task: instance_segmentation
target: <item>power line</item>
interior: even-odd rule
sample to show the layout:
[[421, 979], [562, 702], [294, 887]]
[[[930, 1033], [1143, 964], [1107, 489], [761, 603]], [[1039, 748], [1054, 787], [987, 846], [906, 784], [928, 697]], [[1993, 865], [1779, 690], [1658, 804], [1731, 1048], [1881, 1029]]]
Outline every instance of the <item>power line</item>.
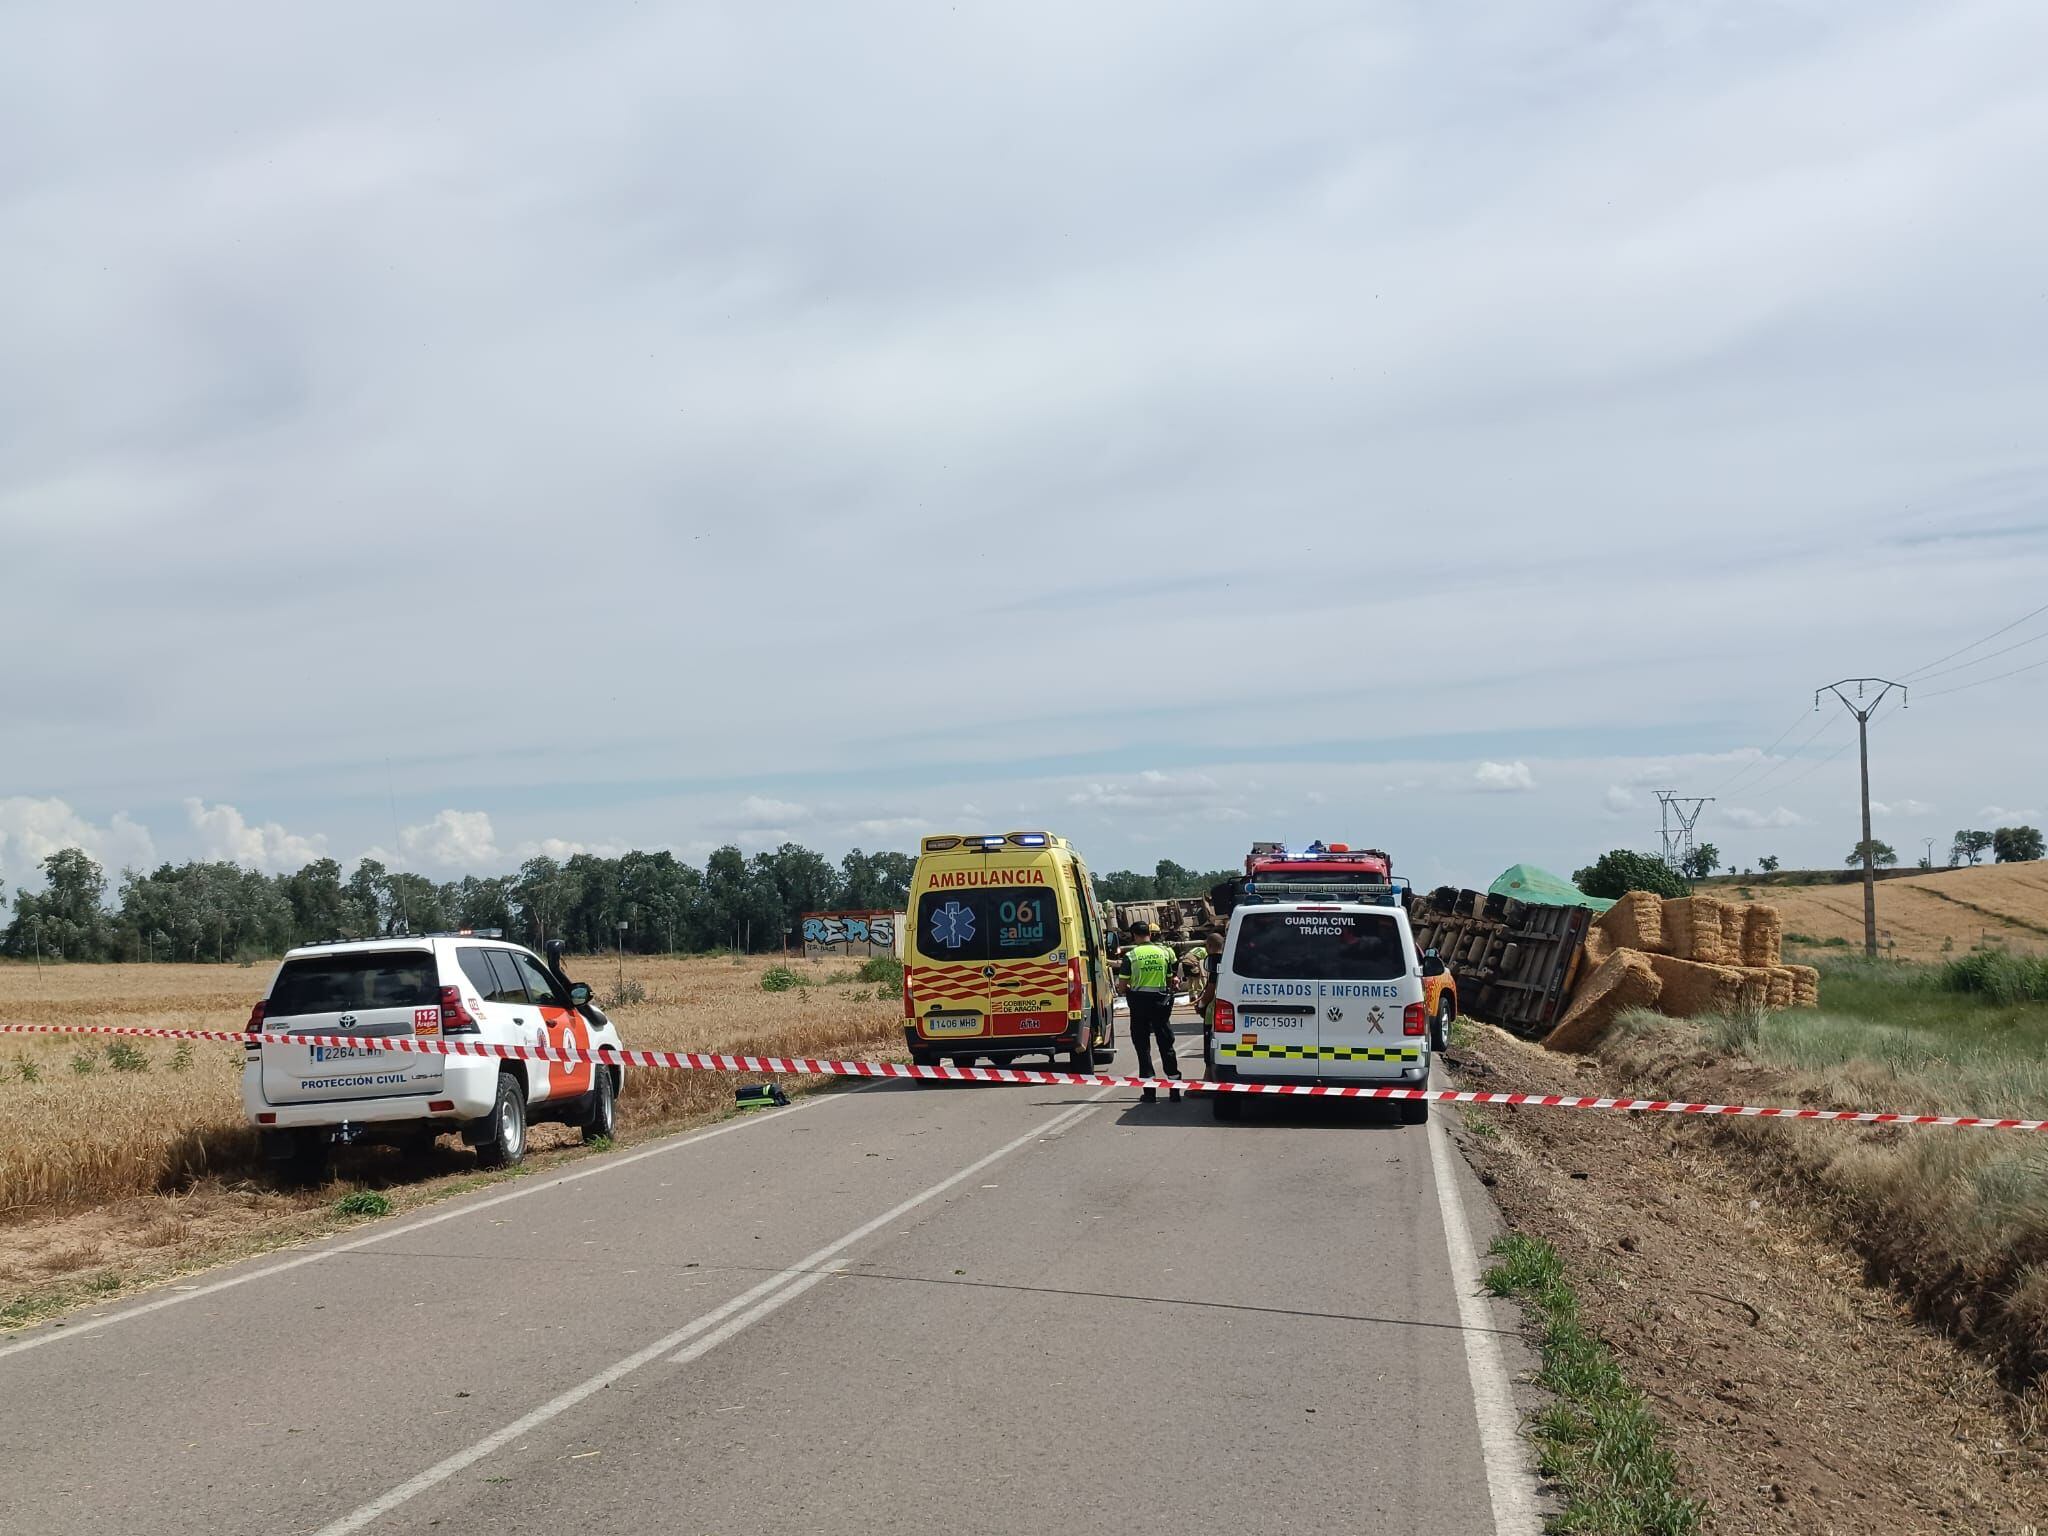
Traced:
[[1958, 665], [1920, 674], [1922, 680], [1948, 675], [1958, 671], [1968, 670], [1994, 658], [2048, 639], [2048, 630], [2036, 635]]
[[1822, 736], [1835, 727], [1841, 717], [1825, 717], [1820, 726], [1797, 744], [1782, 758], [1778, 759], [1762, 776], [1745, 786], [1743, 793], [1747, 795], [1753, 794], [1778, 773], [1798, 760], [1799, 754], [1803, 752]]
[[1923, 699], [1944, 696], [2035, 670], [2048, 665], [2048, 659], [2013, 669], [2007, 672], [1979, 679], [1942, 690], [1937, 690], [1923, 695]]
[[1995, 639], [2033, 618], [2044, 613], [2048, 613], [2048, 603], [2040, 607], [1983, 637], [1904, 675], [1909, 680], [1920, 676], [1948, 661]]
[[1768, 761], [1770, 752], [1791, 734], [1808, 715], [1803, 708], [1784, 730], [1752, 760], [1741, 767], [1727, 780], [1717, 787], [1714, 792], [1717, 797], [1744, 776]]

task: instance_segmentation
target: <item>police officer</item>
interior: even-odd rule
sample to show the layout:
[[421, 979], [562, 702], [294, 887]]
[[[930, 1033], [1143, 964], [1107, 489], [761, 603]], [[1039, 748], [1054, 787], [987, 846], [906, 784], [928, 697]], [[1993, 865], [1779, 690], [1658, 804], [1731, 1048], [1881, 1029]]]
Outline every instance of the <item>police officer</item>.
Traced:
[[[1164, 1075], [1177, 1080], [1183, 1076], [1177, 1059], [1170, 1019], [1176, 958], [1172, 950], [1153, 941], [1151, 924], [1141, 921], [1131, 925], [1130, 942], [1119, 958], [1119, 971], [1129, 1003], [1131, 1036], [1136, 1050], [1141, 1076], [1153, 1077], [1153, 1044], [1157, 1039]], [[1156, 1090], [1149, 1086], [1142, 1090], [1143, 1102], [1156, 1101]], [[1169, 1090], [1172, 1100], [1181, 1100], [1182, 1090], [1176, 1085]]]

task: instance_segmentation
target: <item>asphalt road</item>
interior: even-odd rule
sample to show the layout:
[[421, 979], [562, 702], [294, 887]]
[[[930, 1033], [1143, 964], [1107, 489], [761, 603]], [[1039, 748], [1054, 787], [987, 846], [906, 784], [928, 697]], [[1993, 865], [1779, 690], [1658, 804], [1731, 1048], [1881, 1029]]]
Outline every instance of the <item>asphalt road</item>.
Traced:
[[1205, 1101], [1141, 1105], [1130, 1090], [907, 1086], [886, 1081], [536, 1177], [0, 1341], [0, 1526], [41, 1536], [128, 1533], [814, 1532], [1083, 1533], [1533, 1531], [1530, 1489], [1501, 1363], [1514, 1364], [1513, 1313], [1474, 1296], [1461, 1204], [1483, 1223], [1483, 1200], [1440, 1128], [1401, 1128], [1378, 1106], [1254, 1104], [1241, 1124], [1215, 1124]]

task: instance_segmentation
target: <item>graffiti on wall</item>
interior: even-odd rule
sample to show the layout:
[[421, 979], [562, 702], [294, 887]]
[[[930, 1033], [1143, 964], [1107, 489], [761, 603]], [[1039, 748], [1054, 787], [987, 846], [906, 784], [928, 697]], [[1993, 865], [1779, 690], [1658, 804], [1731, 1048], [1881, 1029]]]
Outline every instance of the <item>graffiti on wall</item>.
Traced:
[[896, 955], [900, 914], [890, 911], [867, 911], [805, 914], [802, 920], [801, 931], [806, 957], [817, 958], [857, 955]]

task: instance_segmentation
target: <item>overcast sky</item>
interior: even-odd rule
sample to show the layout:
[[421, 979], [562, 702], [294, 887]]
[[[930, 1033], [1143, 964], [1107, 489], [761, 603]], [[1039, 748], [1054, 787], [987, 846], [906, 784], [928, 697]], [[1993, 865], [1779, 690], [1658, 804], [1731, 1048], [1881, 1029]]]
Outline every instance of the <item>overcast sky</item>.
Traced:
[[0, 880], [73, 841], [115, 865], [209, 855], [275, 868], [372, 850], [433, 876], [502, 869], [539, 849], [909, 846], [919, 831], [1052, 827], [1100, 866], [1234, 862], [1252, 837], [1378, 841], [1417, 879], [1483, 882], [1518, 859], [1569, 870], [1610, 845], [1655, 846], [1657, 787], [1719, 796], [1700, 826], [1731, 857], [1838, 864], [1857, 838], [1854, 723], [1812, 690], [1843, 675], [1923, 673], [1912, 707], [1872, 725], [1878, 832], [1917, 858], [1923, 837], [2048, 814], [2048, 667], [1936, 696], [2048, 657], [2048, 614], [1933, 666], [2048, 599], [2048, 6], [1843, 0], [989, 4], [204, 4], [10, 5], [0, 26]]

